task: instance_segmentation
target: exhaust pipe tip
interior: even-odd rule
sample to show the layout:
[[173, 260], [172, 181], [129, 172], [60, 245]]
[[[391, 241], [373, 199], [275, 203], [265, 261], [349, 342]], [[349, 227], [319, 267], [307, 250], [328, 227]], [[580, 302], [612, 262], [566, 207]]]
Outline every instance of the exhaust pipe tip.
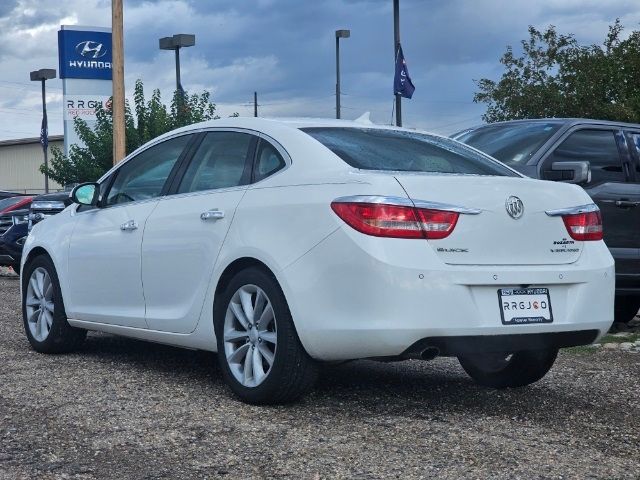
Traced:
[[409, 352], [407, 352], [404, 356], [405, 359], [424, 360], [432, 360], [439, 356], [440, 352], [439, 348], [433, 347], [428, 347], [420, 350], [416, 350]]
[[419, 356], [421, 360], [432, 360], [439, 356], [440, 352], [438, 348], [434, 347], [429, 347], [420, 352]]

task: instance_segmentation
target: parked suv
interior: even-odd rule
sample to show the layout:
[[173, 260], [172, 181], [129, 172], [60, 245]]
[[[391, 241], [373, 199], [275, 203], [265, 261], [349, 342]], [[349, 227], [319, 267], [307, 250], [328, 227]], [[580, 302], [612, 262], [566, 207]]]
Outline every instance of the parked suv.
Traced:
[[56, 193], [43, 194], [34, 198], [31, 205], [29, 219], [29, 232], [35, 223], [36, 224], [48, 217], [59, 213], [72, 203], [68, 192], [58, 192]]
[[23, 247], [28, 233], [28, 227], [29, 209], [13, 210], [6, 213], [0, 214], [0, 266], [12, 267], [15, 272], [19, 274]]
[[[29, 232], [33, 225], [52, 215], [59, 213], [71, 203], [68, 192], [61, 192], [41, 195], [36, 197], [22, 196], [0, 200], [0, 266], [11, 266], [15, 272], [19, 274], [23, 247]], [[6, 209], [1, 209], [5, 205]]]
[[615, 321], [627, 322], [634, 318], [640, 307], [640, 125], [585, 119], [539, 119], [502, 122], [479, 126], [459, 132], [452, 137], [492, 156], [529, 177], [580, 184], [599, 206], [602, 213], [604, 226], [604, 239], [616, 261], [616, 292]]
[[25, 209], [29, 209], [33, 196], [23, 195], [1, 199], [0, 200], [0, 215], [13, 211], [21, 210]]

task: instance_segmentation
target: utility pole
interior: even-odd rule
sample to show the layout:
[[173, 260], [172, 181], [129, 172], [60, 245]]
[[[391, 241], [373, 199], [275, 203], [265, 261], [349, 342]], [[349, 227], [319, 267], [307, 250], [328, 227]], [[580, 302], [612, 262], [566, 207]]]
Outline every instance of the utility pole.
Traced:
[[[400, 32], [399, 9], [399, 0], [393, 0], [394, 31], [394, 68], [397, 61], [400, 45]], [[400, 127], [402, 126], [401, 94], [395, 93], [395, 100], [396, 125]]]
[[124, 66], [123, 37], [123, 5], [122, 0], [112, 0], [112, 43], [113, 93], [112, 108], [113, 130], [113, 161], [115, 165], [122, 160], [126, 155], [125, 118]]
[[257, 96], [257, 92], [254, 91], [254, 117], [258, 117], [258, 109]]

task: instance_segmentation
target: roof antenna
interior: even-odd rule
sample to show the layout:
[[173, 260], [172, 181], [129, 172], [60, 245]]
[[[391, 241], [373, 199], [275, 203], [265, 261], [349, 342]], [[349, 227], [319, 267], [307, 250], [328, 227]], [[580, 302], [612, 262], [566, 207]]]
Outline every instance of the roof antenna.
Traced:
[[356, 123], [364, 124], [366, 125], [370, 125], [374, 123], [370, 120], [370, 113], [371, 112], [367, 111], [359, 117], [353, 121]]

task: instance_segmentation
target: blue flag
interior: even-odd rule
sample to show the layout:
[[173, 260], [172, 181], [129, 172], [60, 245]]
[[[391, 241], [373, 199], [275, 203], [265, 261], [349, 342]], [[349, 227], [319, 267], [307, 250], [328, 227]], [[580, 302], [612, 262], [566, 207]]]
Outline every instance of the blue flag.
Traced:
[[44, 113], [43, 116], [41, 126], [40, 139], [40, 143], [45, 151], [48, 147], [48, 125], [46, 113]]
[[396, 59], [394, 83], [394, 94], [398, 94], [406, 98], [412, 98], [415, 88], [411, 80], [401, 46], [399, 46]]

